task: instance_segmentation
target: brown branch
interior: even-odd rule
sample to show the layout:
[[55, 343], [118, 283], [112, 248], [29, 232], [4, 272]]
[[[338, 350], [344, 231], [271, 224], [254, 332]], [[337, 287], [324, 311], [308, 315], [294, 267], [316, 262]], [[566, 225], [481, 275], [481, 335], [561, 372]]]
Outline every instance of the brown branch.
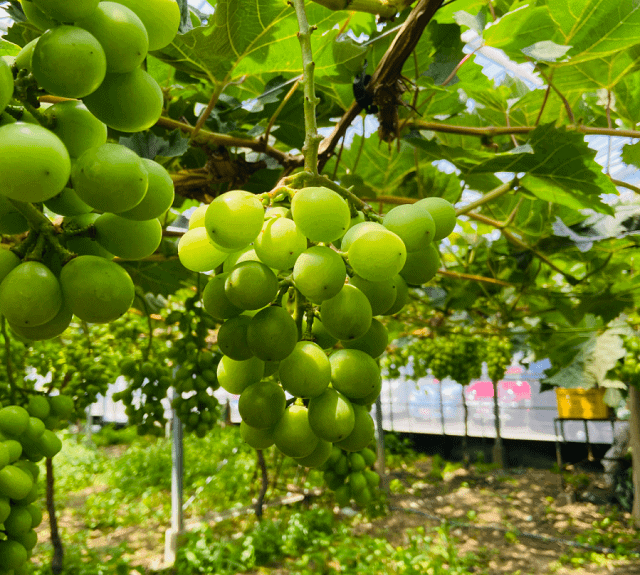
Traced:
[[437, 273], [442, 276], [454, 279], [466, 280], [503, 286], [506, 287], [515, 287], [515, 284], [504, 281], [497, 279], [481, 276], [471, 274], [454, 272], [446, 270], [440, 269]]
[[633, 191], [636, 193], [640, 194], [640, 187], [635, 186], [626, 182], [615, 179], [610, 177], [611, 182], [616, 186], [621, 187], [623, 187]]
[[198, 134], [201, 130], [216, 105], [221, 94], [226, 85], [222, 83], [218, 83], [215, 87], [210, 100], [207, 106], [198, 119], [196, 125], [190, 135], [191, 140], [195, 140]]

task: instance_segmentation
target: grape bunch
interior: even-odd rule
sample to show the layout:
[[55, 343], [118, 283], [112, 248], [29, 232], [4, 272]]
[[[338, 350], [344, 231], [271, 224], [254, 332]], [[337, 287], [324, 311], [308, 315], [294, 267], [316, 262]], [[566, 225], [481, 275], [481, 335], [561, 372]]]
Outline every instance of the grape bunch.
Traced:
[[428, 368], [436, 379], [442, 380], [448, 377], [463, 385], [468, 385], [471, 380], [480, 376], [482, 359], [480, 355], [481, 343], [480, 339], [459, 333], [437, 335], [433, 338], [419, 340], [412, 347], [416, 377], [421, 377], [425, 375]]
[[380, 475], [372, 468], [377, 458], [374, 445], [355, 452], [346, 452], [338, 447], [334, 446], [328, 459], [320, 469], [324, 472], [323, 476], [325, 483], [334, 493], [336, 501], [340, 507], [347, 507], [353, 498], [357, 505], [365, 506], [372, 500], [373, 492], [380, 483]]
[[27, 565], [37, 541], [35, 529], [42, 522], [42, 513], [36, 502], [38, 497], [37, 481], [40, 469], [35, 463], [43, 458], [53, 458], [62, 448], [62, 442], [51, 429], [73, 412], [73, 401], [67, 396], [52, 396], [48, 398], [41, 395], [32, 395], [26, 409], [18, 405], [8, 405], [0, 409], [0, 559], [1, 573], [16, 575], [28, 573]]
[[512, 345], [508, 338], [495, 335], [488, 338], [485, 343], [484, 350], [485, 360], [487, 364], [488, 374], [491, 381], [496, 382], [503, 378], [512, 360]]
[[[381, 222], [365, 221], [363, 213], [354, 214], [342, 196], [325, 186], [288, 190], [291, 202], [264, 207], [271, 199], [238, 190], [226, 192], [192, 214], [188, 230], [177, 245], [182, 265], [195, 272], [214, 272], [202, 294], [204, 308], [220, 325], [217, 344], [223, 355], [217, 367], [217, 383], [229, 393], [238, 394], [242, 436], [248, 444], [260, 450], [273, 445], [303, 466], [320, 467], [330, 458], [335, 446], [350, 453], [364, 450], [374, 438], [374, 424], [369, 411], [381, 390], [381, 375], [376, 359], [385, 351], [388, 341], [387, 329], [375, 316], [397, 314], [406, 303], [408, 286], [420, 285], [432, 279], [439, 265], [438, 249], [432, 244], [450, 233], [455, 225], [455, 211], [449, 203], [436, 197], [392, 209]], [[326, 353], [340, 341], [341, 349]]]
[[637, 360], [640, 353], [640, 339], [636, 336], [627, 336], [623, 338], [623, 345], [626, 352], [623, 358], [620, 359], [617, 364], [612, 370], [612, 376], [629, 385], [640, 386], [640, 362]]

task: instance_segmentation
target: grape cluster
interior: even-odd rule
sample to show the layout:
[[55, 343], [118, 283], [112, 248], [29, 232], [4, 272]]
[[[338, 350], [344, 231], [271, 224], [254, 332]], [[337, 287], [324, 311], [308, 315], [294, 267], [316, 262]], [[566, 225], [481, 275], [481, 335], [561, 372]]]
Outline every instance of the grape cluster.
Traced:
[[372, 499], [372, 493], [380, 483], [380, 476], [372, 468], [377, 458], [375, 445], [356, 452], [346, 452], [338, 447], [334, 446], [328, 459], [320, 469], [324, 472], [324, 482], [334, 493], [336, 501], [341, 508], [347, 506], [353, 499], [357, 505], [366, 506]]
[[637, 358], [640, 354], [640, 338], [633, 336], [627, 336], [623, 338], [623, 344], [626, 352], [623, 358], [619, 360], [617, 365], [612, 371], [612, 376], [629, 385], [634, 385], [640, 388], [640, 363]]
[[41, 395], [32, 395], [26, 408], [16, 405], [8, 405], [0, 409], [0, 525], [0, 563], [3, 573], [20, 574], [27, 573], [27, 563], [37, 542], [37, 535], [34, 529], [42, 522], [42, 512], [35, 503], [38, 498], [37, 480], [39, 472], [36, 462], [45, 457], [52, 458], [59, 452], [62, 446], [61, 441], [51, 429], [60, 421], [69, 417], [73, 410], [73, 401], [67, 396], [54, 396], [47, 398]]
[[495, 335], [487, 339], [484, 348], [485, 359], [487, 366], [489, 378], [494, 382], [500, 381], [504, 376], [512, 360], [512, 345], [508, 338], [506, 338]]
[[[455, 225], [455, 211], [449, 203], [436, 197], [392, 209], [381, 222], [365, 221], [362, 212], [353, 216], [349, 205], [338, 193], [326, 187], [310, 187], [290, 191], [290, 205], [279, 204], [265, 210], [259, 197], [244, 191], [228, 191], [194, 212], [178, 247], [180, 260], [186, 268], [199, 272], [215, 272], [203, 291], [203, 307], [219, 323], [218, 346], [223, 355], [217, 367], [217, 383], [229, 393], [238, 394], [242, 436], [248, 444], [260, 450], [273, 445], [305, 467], [320, 467], [329, 459], [335, 447], [357, 453], [368, 446], [374, 437], [374, 423], [369, 412], [381, 389], [380, 371], [376, 361], [387, 347], [388, 335], [384, 324], [372, 316], [397, 314], [407, 302], [407, 285], [420, 285], [432, 279], [439, 265], [439, 254], [433, 243], [449, 234]], [[296, 295], [292, 318], [289, 293]], [[340, 340], [342, 348], [327, 354]]]

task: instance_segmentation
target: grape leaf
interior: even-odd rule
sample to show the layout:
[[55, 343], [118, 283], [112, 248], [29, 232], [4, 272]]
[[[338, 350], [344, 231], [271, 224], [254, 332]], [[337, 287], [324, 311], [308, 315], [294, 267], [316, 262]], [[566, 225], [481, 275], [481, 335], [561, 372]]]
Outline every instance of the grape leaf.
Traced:
[[626, 164], [633, 165], [640, 168], [640, 142], [637, 143], [625, 145], [622, 149], [622, 159]]
[[119, 143], [129, 148], [138, 154], [140, 157], [153, 160], [158, 156], [167, 157], [176, 157], [181, 156], [188, 150], [190, 141], [188, 137], [183, 137], [179, 130], [175, 130], [168, 134], [168, 140], [158, 136], [151, 131], [139, 132], [127, 137], [120, 137]]
[[180, 289], [194, 284], [196, 278], [196, 274], [185, 269], [180, 262], [176, 255], [175, 257], [160, 262], [156, 261], [123, 261], [119, 264], [126, 269], [136, 286], [140, 286], [145, 292], [149, 292], [156, 295], [162, 295], [166, 297]]

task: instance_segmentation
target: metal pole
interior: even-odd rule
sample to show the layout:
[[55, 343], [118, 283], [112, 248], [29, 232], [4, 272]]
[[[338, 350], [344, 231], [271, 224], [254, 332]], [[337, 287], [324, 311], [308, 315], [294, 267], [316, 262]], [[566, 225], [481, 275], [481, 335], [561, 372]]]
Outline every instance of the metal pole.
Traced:
[[376, 415], [377, 441], [377, 470], [381, 480], [381, 485], [384, 490], [388, 492], [389, 486], [385, 466], [384, 434], [382, 416], [382, 402], [379, 395], [376, 400], [376, 410], [375, 417]]
[[[184, 530], [183, 501], [183, 426], [175, 410], [171, 409], [171, 416], [172, 442], [172, 471], [171, 494], [171, 528], [166, 531], [165, 538], [165, 565], [172, 565], [175, 563], [179, 544], [179, 539]], [[172, 399], [175, 392], [171, 393]]]
[[86, 443], [92, 443], [92, 436], [93, 418], [91, 406], [90, 404], [86, 409], [85, 413], [86, 413], [85, 439]]

